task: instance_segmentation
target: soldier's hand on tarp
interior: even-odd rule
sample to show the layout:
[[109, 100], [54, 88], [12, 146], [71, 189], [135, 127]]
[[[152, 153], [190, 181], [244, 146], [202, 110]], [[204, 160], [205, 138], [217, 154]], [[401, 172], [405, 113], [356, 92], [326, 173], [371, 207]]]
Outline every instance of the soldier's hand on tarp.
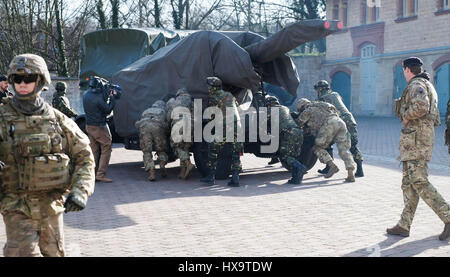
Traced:
[[71, 192], [68, 197], [64, 205], [65, 209], [65, 213], [70, 212], [74, 212], [83, 210], [86, 206], [87, 202], [87, 200], [78, 193], [76, 192]]

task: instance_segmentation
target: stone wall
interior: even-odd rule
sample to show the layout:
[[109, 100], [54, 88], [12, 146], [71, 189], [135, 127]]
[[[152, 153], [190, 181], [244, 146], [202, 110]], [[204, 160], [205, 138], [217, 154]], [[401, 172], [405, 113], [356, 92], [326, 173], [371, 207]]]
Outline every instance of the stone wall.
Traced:
[[311, 100], [317, 99], [317, 95], [314, 89], [314, 84], [323, 79], [329, 80], [326, 74], [322, 67], [322, 64], [325, 60], [325, 56], [324, 55], [320, 56], [311, 56], [291, 57], [297, 69], [300, 79], [300, 84], [297, 90], [297, 98], [307, 98]]

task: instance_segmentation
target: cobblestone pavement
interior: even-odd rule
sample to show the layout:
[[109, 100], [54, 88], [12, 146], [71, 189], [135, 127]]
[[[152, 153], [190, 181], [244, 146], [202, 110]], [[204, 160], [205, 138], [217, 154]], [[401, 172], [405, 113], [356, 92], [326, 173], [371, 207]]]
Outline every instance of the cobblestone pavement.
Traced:
[[[266, 256], [273, 257], [296, 256], [450, 256], [450, 241], [442, 242], [437, 239], [444, 225], [428, 206], [421, 200], [409, 238], [390, 237], [385, 234], [386, 228], [395, 225], [403, 207], [400, 164], [396, 161], [400, 124], [394, 118], [357, 118], [359, 123], [360, 145], [365, 157], [365, 178], [358, 178], [356, 183], [343, 183], [346, 176], [343, 162], [337, 158], [337, 163], [341, 170], [328, 181], [317, 173], [317, 169], [324, 167], [318, 163], [305, 177], [302, 185], [288, 185], [289, 173], [279, 165], [267, 166], [268, 159], [261, 159], [249, 154], [243, 157], [244, 172], [241, 178], [242, 188], [229, 188], [224, 180], [211, 187], [204, 187], [199, 182], [199, 173], [195, 172], [188, 181], [177, 180], [178, 162], [169, 164], [169, 178], [152, 183], [145, 180], [147, 176], [143, 169], [141, 152], [124, 150], [120, 145], [115, 145], [108, 175], [115, 180], [112, 184], [98, 183], [85, 211], [65, 214], [65, 230], [66, 248], [69, 256], [131, 257], [136, 256]], [[450, 157], [443, 143], [443, 126], [436, 128], [436, 140], [434, 156], [430, 168], [430, 181], [446, 199], [450, 202]], [[0, 246], [5, 242], [5, 228], [0, 222]]]

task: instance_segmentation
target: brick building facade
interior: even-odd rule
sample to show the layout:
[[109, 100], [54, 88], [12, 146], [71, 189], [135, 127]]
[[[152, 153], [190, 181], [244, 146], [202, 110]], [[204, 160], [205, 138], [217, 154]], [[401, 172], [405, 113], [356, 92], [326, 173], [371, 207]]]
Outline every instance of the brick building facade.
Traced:
[[366, 115], [389, 116], [393, 115], [393, 100], [400, 96], [406, 84], [401, 64], [402, 60], [410, 56], [419, 56], [424, 62], [424, 69], [431, 74], [439, 96], [439, 106], [441, 113], [445, 113], [446, 104], [450, 95], [450, 0], [327, 0], [327, 18], [341, 20], [344, 24], [344, 28], [339, 32], [327, 37], [327, 52], [322, 64], [322, 69], [327, 80], [331, 82], [333, 88], [341, 93], [346, 103], [355, 114]]

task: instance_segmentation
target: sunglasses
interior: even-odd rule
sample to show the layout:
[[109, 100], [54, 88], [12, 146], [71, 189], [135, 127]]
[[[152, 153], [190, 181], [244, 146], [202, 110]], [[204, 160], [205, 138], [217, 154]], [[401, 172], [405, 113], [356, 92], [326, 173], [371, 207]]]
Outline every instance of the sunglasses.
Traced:
[[32, 83], [37, 81], [38, 77], [37, 73], [32, 75], [13, 75], [13, 82], [17, 84], [19, 84], [23, 81], [26, 84]]

